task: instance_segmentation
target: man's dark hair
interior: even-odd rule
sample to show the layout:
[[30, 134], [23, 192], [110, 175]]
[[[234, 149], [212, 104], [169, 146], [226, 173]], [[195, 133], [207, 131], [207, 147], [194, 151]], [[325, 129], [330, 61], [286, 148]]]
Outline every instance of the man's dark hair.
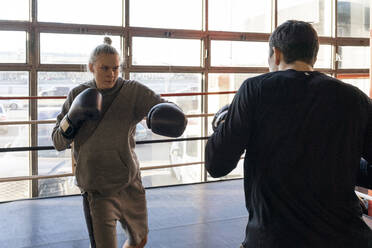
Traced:
[[305, 62], [313, 66], [316, 60], [317, 54], [319, 49], [319, 45], [318, 36], [316, 31], [311, 24], [301, 21], [292, 20], [288, 20], [276, 28], [271, 35], [269, 40], [270, 54], [270, 58], [273, 54], [273, 47], [279, 49], [283, 54], [284, 58], [284, 62], [288, 64], [292, 63], [297, 60]]

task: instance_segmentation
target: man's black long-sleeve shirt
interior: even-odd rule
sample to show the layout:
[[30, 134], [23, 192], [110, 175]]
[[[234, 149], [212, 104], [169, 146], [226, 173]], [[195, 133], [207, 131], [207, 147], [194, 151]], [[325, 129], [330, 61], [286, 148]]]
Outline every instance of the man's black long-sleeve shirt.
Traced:
[[243, 83], [231, 104], [225, 121], [209, 139], [206, 148], [206, 168], [213, 177], [224, 176], [235, 168], [239, 159], [245, 150], [244, 169], [244, 182], [246, 204], [249, 214], [244, 247], [372, 247], [372, 232], [362, 220], [359, 202], [354, 191], [361, 156], [372, 163], [372, 106], [369, 98], [357, 88], [318, 72], [304, 72], [291, 70], [272, 72], [248, 79]]

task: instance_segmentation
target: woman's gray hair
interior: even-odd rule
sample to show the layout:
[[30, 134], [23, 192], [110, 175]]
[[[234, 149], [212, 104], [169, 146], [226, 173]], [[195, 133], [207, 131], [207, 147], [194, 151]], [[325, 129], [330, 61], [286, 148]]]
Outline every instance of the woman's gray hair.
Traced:
[[92, 64], [96, 61], [98, 56], [102, 54], [112, 54], [120, 56], [117, 50], [112, 46], [111, 47], [112, 42], [111, 38], [107, 37], [104, 37], [104, 44], [99, 45], [91, 52], [89, 60], [89, 63]]

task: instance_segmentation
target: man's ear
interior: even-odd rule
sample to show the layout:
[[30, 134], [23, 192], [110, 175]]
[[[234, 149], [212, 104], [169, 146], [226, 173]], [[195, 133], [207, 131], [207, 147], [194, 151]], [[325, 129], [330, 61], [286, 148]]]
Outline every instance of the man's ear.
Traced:
[[89, 63], [88, 68], [89, 66], [89, 71], [93, 73], [94, 72], [94, 68], [92, 63]]
[[281, 51], [278, 48], [274, 47], [273, 46], [274, 55], [273, 53], [275, 65], [279, 65], [282, 59], [283, 59], [283, 55]]

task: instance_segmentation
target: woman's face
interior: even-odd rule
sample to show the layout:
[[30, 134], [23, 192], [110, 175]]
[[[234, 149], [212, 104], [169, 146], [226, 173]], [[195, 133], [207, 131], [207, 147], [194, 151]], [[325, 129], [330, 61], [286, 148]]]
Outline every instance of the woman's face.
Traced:
[[98, 89], [108, 89], [114, 87], [115, 84], [119, 74], [119, 68], [120, 60], [119, 55], [113, 54], [99, 54], [95, 62], [93, 64], [89, 64], [89, 67], [90, 71], [94, 74], [95, 82], [96, 80], [96, 85]]

